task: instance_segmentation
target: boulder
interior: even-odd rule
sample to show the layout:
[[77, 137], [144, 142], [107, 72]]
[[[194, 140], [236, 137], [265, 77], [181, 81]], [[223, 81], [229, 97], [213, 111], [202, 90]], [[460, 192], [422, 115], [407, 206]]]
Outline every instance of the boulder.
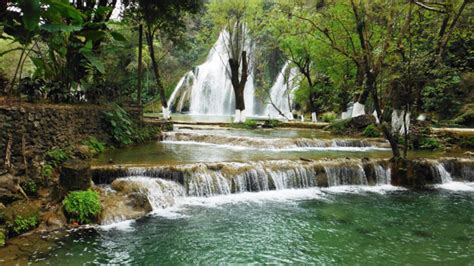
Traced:
[[3, 211], [3, 216], [6, 224], [8, 228], [9, 234], [15, 235], [20, 234], [35, 228], [39, 221], [39, 206], [30, 201], [17, 201], [6, 207]]
[[346, 126], [349, 128], [361, 130], [365, 129], [368, 125], [373, 124], [375, 124], [376, 121], [374, 116], [370, 114], [365, 114], [367, 115], [363, 115], [355, 117], [348, 119]]
[[131, 219], [136, 219], [142, 217], [153, 210], [148, 200], [145, 195], [137, 193], [133, 193], [127, 194], [120, 192], [106, 192], [102, 191], [101, 199], [102, 211], [99, 217], [99, 223], [104, 225]]
[[0, 203], [7, 204], [8, 204], [15, 201], [20, 200], [27, 197], [20, 185], [20, 181], [19, 178], [9, 174], [5, 174], [0, 176]]
[[91, 166], [89, 161], [75, 159], [69, 160], [63, 163], [60, 172], [60, 184], [64, 192], [74, 191], [79, 190], [86, 190], [90, 188], [92, 184], [91, 177]]

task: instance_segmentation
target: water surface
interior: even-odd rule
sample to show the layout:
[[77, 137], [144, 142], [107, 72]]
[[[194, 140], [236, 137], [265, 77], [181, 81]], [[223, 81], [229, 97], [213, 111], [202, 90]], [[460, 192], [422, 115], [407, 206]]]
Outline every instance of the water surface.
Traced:
[[472, 265], [474, 258], [474, 194], [440, 190], [425, 192], [394, 191], [381, 194], [368, 192], [344, 193], [338, 188], [322, 191], [318, 189], [278, 191], [231, 195], [208, 198], [189, 198], [178, 207], [160, 212], [158, 216], [149, 216], [121, 228], [93, 231], [80, 231], [63, 240], [50, 254], [37, 255], [31, 258], [41, 264], [64, 265], [76, 265], [84, 263], [185, 264], [252, 263], [295, 263], [338, 264], [398, 264], [429, 265], [433, 264]]

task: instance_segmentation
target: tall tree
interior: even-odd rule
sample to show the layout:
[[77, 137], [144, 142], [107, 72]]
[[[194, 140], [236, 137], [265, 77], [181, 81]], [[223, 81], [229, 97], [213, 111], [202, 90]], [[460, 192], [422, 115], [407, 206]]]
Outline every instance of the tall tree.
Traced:
[[144, 33], [148, 48], [157, 87], [159, 92], [164, 119], [170, 119], [170, 111], [168, 105], [159, 64], [156, 55], [155, 47], [154, 43], [156, 38], [161, 37], [173, 42], [178, 41], [181, 33], [186, 26], [186, 15], [198, 12], [202, 6], [202, 1], [196, 0], [182, 0], [178, 1], [170, 0], [133, 0], [123, 2], [127, 8], [126, 14], [128, 13], [135, 21], [144, 23]]

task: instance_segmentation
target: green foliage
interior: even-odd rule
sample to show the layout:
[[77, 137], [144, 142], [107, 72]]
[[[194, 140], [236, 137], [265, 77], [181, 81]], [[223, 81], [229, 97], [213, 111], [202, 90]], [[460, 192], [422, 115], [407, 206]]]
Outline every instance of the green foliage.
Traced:
[[444, 69], [437, 72], [438, 77], [430, 82], [427, 86], [424, 87], [422, 91], [423, 101], [423, 107], [426, 112], [436, 112], [440, 118], [448, 118], [459, 112], [462, 102], [462, 97], [464, 96], [460, 88], [461, 79], [459, 75], [455, 70]]
[[462, 137], [459, 143], [459, 145], [461, 148], [470, 149], [474, 149], [474, 136], [464, 136], [466, 137]]
[[41, 170], [41, 174], [42, 176], [47, 178], [51, 177], [54, 171], [54, 167], [51, 165], [47, 163], [45, 164], [44, 164]]
[[273, 128], [277, 127], [281, 125], [281, 122], [279, 120], [273, 119], [269, 119], [271, 120], [265, 120], [263, 126], [265, 128]]
[[21, 184], [21, 186], [25, 193], [29, 195], [35, 195], [37, 191], [37, 185], [33, 180], [29, 180], [26, 182]]
[[28, 231], [34, 229], [37, 225], [39, 221], [39, 219], [38, 215], [34, 215], [32, 216], [27, 217], [17, 216], [14, 221], [14, 222], [10, 227], [12, 231], [16, 234], [20, 234]]
[[82, 144], [88, 146], [88, 147], [92, 152], [94, 155], [102, 153], [105, 149], [106, 148], [105, 143], [102, 142], [98, 140], [94, 137], [89, 137], [89, 138], [83, 141], [82, 140]]
[[442, 148], [443, 146], [437, 139], [430, 137], [422, 137], [419, 142], [419, 149], [430, 150], [436, 150]]
[[258, 127], [258, 123], [255, 120], [250, 119], [246, 120], [243, 124], [244, 128], [250, 129], [254, 129]]
[[105, 120], [109, 126], [107, 128], [110, 130], [109, 133], [112, 137], [115, 143], [121, 145], [126, 145], [134, 143], [134, 126], [135, 126], [133, 122], [130, 118], [127, 112], [120, 106], [115, 104], [113, 110], [104, 112], [105, 116]]
[[330, 122], [328, 123], [332, 122], [337, 119], [337, 114], [333, 112], [326, 112], [321, 115], [321, 121], [326, 122]]
[[52, 167], [56, 167], [58, 166], [65, 161], [71, 158], [71, 152], [68, 150], [57, 148], [56, 148], [47, 152], [45, 157], [47, 164], [51, 165]]
[[111, 111], [105, 112], [105, 120], [108, 125], [109, 133], [116, 144], [121, 145], [128, 145], [134, 143], [138, 143], [146, 141], [151, 139], [155, 137], [159, 131], [159, 128], [154, 126], [141, 126], [135, 123], [131, 119], [126, 111], [118, 105], [114, 105], [114, 107]]
[[343, 120], [336, 120], [331, 123], [327, 128], [330, 131], [335, 134], [341, 135], [347, 132], [347, 124], [349, 120], [350, 119], [345, 119]]
[[381, 136], [381, 132], [379, 130], [376, 126], [377, 125], [372, 124], [370, 125], [369, 125], [364, 129], [363, 134], [366, 137], [379, 137]]
[[99, 193], [95, 191], [91, 190], [85, 191], [78, 191], [70, 192], [63, 201], [63, 204], [70, 221], [76, 221], [82, 224], [86, 224], [91, 223], [96, 220], [97, 217], [101, 210], [101, 207], [99, 197]]

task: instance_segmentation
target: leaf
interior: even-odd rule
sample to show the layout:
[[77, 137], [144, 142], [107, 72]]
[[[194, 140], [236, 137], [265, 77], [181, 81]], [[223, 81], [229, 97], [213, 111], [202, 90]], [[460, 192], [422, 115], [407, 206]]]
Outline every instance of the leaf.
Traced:
[[71, 32], [80, 31], [82, 28], [82, 26], [78, 25], [72, 25], [54, 24], [43, 24], [45, 25], [41, 25], [41, 29], [42, 29], [48, 32]]
[[105, 37], [105, 33], [104, 31], [96, 30], [86, 30], [88, 31], [84, 31], [81, 35], [85, 37], [86, 37], [86, 39], [94, 42], [102, 39]]
[[18, 50], [22, 50], [22, 49], [21, 47], [16, 47], [18, 48], [14, 48], [1, 52], [0, 53], [0, 57], [2, 57], [2, 56], [7, 54], [11, 52], [13, 52]]
[[78, 10], [68, 3], [67, 2], [63, 2], [56, 0], [41, 0], [46, 4], [47, 4], [53, 9], [59, 12], [64, 16], [72, 19], [81, 24], [83, 23], [83, 19], [84, 15]]
[[93, 52], [87, 51], [82, 51], [82, 53], [87, 60], [101, 73], [104, 74], [105, 72], [105, 68], [101, 60], [92, 53]]
[[117, 32], [113, 31], [109, 33], [111, 34], [111, 35], [114, 39], [114, 40], [122, 42], [126, 42], [127, 41], [125, 37], [121, 34]]
[[22, 20], [25, 28], [29, 31], [33, 31], [37, 29], [40, 19], [40, 5], [39, 0], [23, 0], [21, 3], [21, 10], [23, 13]]

